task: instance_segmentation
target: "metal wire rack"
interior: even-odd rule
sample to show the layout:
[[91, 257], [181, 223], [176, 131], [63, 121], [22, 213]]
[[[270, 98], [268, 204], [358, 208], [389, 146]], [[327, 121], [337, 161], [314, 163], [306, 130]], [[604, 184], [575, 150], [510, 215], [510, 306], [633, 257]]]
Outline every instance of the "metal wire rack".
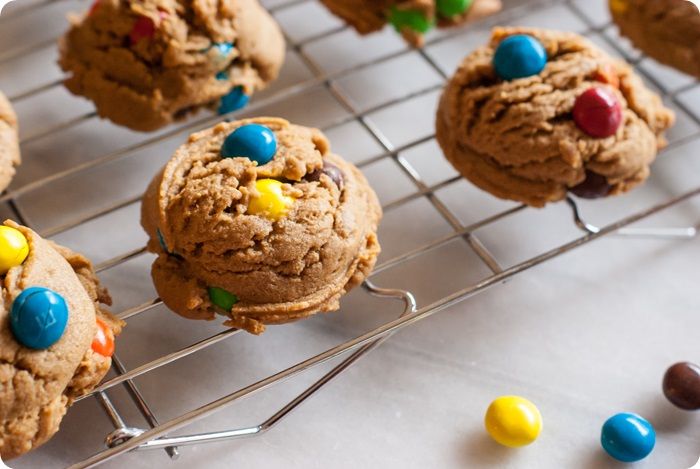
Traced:
[[[370, 115], [438, 91], [448, 76], [430, 53], [430, 48], [464, 34], [466, 29], [431, 35], [424, 50], [415, 52], [406, 47], [355, 63], [339, 71], [326, 72], [307, 51], [307, 46], [346, 32], [346, 26], [337, 25], [299, 40], [287, 37], [289, 46], [309, 73], [310, 77], [280, 88], [254, 101], [249, 108], [236, 114], [254, 114], [259, 110], [319, 88], [327, 90], [344, 112], [322, 128], [327, 131], [355, 122], [370, 135], [381, 149], [381, 153], [358, 163], [362, 168], [386, 159], [393, 160], [417, 190], [383, 205], [387, 213], [418, 199], [425, 199], [451, 227], [451, 232], [380, 263], [375, 270], [374, 276], [462, 238], [491, 274], [430, 304], [418, 307], [411, 293], [403, 290], [378, 288], [369, 280], [364, 285], [365, 292], [382, 298], [399, 300], [405, 304], [401, 316], [352, 339], [336, 345], [280, 371], [161, 423], [133, 380], [240, 334], [238, 330], [223, 331], [135, 367], [126, 367], [117, 354], [114, 358], [114, 374], [90, 394], [79, 399], [97, 399], [116, 429], [105, 437], [106, 447], [83, 461], [77, 461], [70, 467], [79, 468], [93, 467], [129, 451], [162, 449], [172, 458], [178, 458], [180, 447], [253, 436], [267, 431], [327, 383], [396, 332], [534, 267], [604, 236], [613, 235], [689, 238], [696, 236], [697, 227], [629, 229], [632, 224], [700, 195], [700, 186], [643, 209], [630, 212], [599, 228], [582, 219], [576, 199], [567, 199], [573, 222], [581, 231], [581, 236], [510, 266], [503, 267], [476, 231], [528, 209], [523, 206], [515, 206], [466, 225], [435, 193], [459, 180], [456, 175], [435, 184], [428, 184], [404, 153], [433, 139], [432, 132], [396, 146]], [[346, 358], [261, 424], [250, 427], [172, 437], [168, 435], [247, 397], [287, 380], [340, 356]], [[369, 106], [358, 106], [339, 83], [343, 78], [415, 53], [440, 77], [439, 82]], [[33, 226], [20, 200], [59, 182], [65, 181], [176, 137], [182, 140], [187, 133], [212, 125], [223, 117], [212, 115], [199, 116], [190, 121], [106, 153], [45, 175], [12, 188], [0, 197], [0, 203], [7, 203], [21, 223]], [[485, 31], [492, 25], [513, 22], [528, 12], [561, 4], [586, 26], [585, 34], [600, 33], [609, 28], [610, 24], [596, 24], [580, 10], [578, 1], [534, 0], [506, 10], [472, 28]], [[139, 195], [131, 195], [92, 210], [63, 214], [59, 223], [38, 228], [43, 237], [56, 236], [139, 203]], [[96, 112], [89, 110], [81, 114], [22, 134], [22, 147], [44, 139], [53, 139], [61, 133], [96, 118]], [[17, 61], [55, 47], [55, 36], [29, 44], [8, 48], [0, 53], [0, 75]], [[107, 394], [118, 386], [125, 386], [133, 404], [149, 425], [148, 429], [132, 427]], [[68, 0], [27, 0], [6, 13], [0, 21], [0, 29], [10, 22]], [[12, 92], [10, 98], [15, 105], [61, 86], [61, 79], [55, 79]], [[96, 270], [104, 273], [145, 254], [145, 248], [136, 248], [100, 262]], [[118, 312], [118, 316], [128, 321], [161, 305], [157, 298]], [[276, 1], [269, 9], [274, 15], [314, 1], [310, 0]], [[696, 86], [692, 81], [665, 95], [682, 110], [685, 105], [680, 95]], [[629, 51], [608, 36], [601, 34], [610, 47], [630, 58]], [[672, 147], [700, 137], [695, 131], [671, 143]], [[655, 77], [646, 74], [645, 78], [657, 85]], [[688, 111], [689, 116], [700, 126], [700, 120]], [[631, 59], [639, 64], [641, 56]]]

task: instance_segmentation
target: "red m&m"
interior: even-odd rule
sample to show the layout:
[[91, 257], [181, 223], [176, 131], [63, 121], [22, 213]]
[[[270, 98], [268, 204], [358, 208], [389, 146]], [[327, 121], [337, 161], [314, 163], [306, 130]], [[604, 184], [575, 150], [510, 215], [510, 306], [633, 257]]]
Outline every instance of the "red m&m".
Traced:
[[145, 16], [140, 16], [135, 22], [129, 35], [130, 43], [132, 46], [144, 39], [150, 39], [155, 33], [155, 25], [152, 19]]
[[616, 96], [610, 91], [601, 87], [595, 87], [589, 89], [580, 95], [576, 100], [573, 111], [573, 116], [577, 126], [587, 134], [595, 138], [604, 138], [609, 137], [615, 134], [620, 126], [623, 118], [622, 111], [622, 107]]

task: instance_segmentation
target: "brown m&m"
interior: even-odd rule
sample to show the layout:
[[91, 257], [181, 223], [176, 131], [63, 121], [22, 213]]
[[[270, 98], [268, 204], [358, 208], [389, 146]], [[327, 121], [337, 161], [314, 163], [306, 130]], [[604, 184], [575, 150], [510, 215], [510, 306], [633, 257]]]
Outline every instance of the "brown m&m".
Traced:
[[700, 367], [694, 364], [686, 362], [673, 364], [665, 373], [663, 381], [663, 391], [668, 400], [676, 406], [685, 410], [700, 410]]

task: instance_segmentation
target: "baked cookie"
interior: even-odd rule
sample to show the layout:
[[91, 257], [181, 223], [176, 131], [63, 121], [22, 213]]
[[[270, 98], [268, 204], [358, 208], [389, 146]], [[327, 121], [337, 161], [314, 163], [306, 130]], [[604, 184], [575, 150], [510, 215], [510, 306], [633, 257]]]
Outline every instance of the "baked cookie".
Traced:
[[610, 0], [609, 4], [612, 15], [622, 34], [626, 36], [640, 49], [658, 61], [700, 78], [700, 14], [697, 1], [679, 0]]
[[20, 155], [18, 139], [18, 130], [17, 117], [5, 95], [0, 92], [0, 192], [6, 188], [10, 183], [16, 172], [15, 167], [20, 164]]
[[0, 272], [2, 276], [2, 306], [0, 310], [0, 454], [4, 460], [18, 456], [44, 443], [56, 432], [67, 409], [75, 398], [88, 392], [95, 387], [109, 370], [114, 346], [114, 336], [120, 332], [122, 323], [102, 307], [111, 302], [108, 292], [100, 285], [89, 261], [82, 256], [42, 238], [28, 228], [6, 221], [0, 228]]
[[664, 144], [663, 132], [673, 124], [674, 114], [663, 106], [658, 96], [648, 90], [628, 65], [611, 57], [577, 34], [524, 28], [494, 28], [490, 43], [466, 57], [448, 84], [439, 103], [436, 126], [438, 140], [446, 157], [461, 174], [479, 187], [501, 198], [515, 200], [537, 207], [565, 198], [569, 191], [582, 197], [595, 198], [626, 192], [642, 182], [649, 176], [649, 167]]
[[98, 115], [135, 130], [152, 131], [203, 107], [213, 107], [223, 114], [245, 106], [250, 94], [262, 88], [277, 76], [284, 58], [284, 39], [276, 23], [256, 0], [230, 0], [223, 2], [168, 0], [97, 0], [88, 13], [81, 17], [72, 19], [72, 26], [60, 42], [60, 67], [69, 74], [64, 84], [74, 94], [84, 96], [94, 101]]
[[261, 334], [267, 324], [287, 323], [317, 313], [337, 310], [342, 295], [365, 279], [373, 267], [380, 250], [376, 234], [381, 211], [376, 195], [358, 169], [331, 152], [326, 138], [319, 130], [293, 125], [279, 118], [256, 118], [221, 124], [192, 135], [151, 183], [143, 199], [142, 225], [150, 237], [148, 249], [158, 255], [152, 267], [152, 275], [158, 293], [166, 305], [182, 316], [193, 319], [214, 319], [217, 313], [226, 317], [225, 325]]
[[470, 22], [497, 12], [501, 9], [501, 0], [321, 0], [332, 12], [346, 21], [363, 35], [380, 30], [389, 22], [413, 46], [420, 47], [423, 43], [423, 35], [436, 25], [443, 27], [447, 27]]

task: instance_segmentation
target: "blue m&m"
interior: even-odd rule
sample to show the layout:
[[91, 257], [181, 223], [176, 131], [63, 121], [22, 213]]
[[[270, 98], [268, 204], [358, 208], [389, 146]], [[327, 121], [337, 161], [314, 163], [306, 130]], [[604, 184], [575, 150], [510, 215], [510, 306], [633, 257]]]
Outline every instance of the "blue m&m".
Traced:
[[539, 74], [544, 68], [547, 62], [547, 54], [543, 46], [538, 40], [531, 36], [527, 35], [513, 35], [503, 40], [497, 48], [493, 60], [493, 65], [496, 72], [499, 77], [505, 80], [511, 80], [528, 77]]
[[267, 127], [259, 124], [248, 124], [240, 127], [230, 134], [225, 140], [221, 150], [221, 155], [225, 158], [242, 157], [246, 157], [260, 165], [264, 165], [273, 159], [277, 150], [277, 140], [273, 131]]
[[237, 86], [229, 93], [221, 98], [218, 109], [218, 113], [221, 115], [230, 113], [244, 107], [248, 104], [250, 97], [244, 93], [243, 87]]
[[646, 420], [637, 414], [627, 413], [619, 413], [609, 418], [603, 425], [601, 435], [601, 443], [603, 448], [609, 455], [618, 460], [624, 462], [634, 462], [643, 459], [651, 453], [655, 445], [656, 435], [653, 426]]
[[68, 320], [68, 308], [65, 300], [61, 295], [47, 288], [41, 287], [31, 287], [22, 291], [13, 301], [10, 313], [10, 324], [12, 332], [16, 340], [25, 347], [41, 350], [49, 348], [61, 338], [65, 330]]

